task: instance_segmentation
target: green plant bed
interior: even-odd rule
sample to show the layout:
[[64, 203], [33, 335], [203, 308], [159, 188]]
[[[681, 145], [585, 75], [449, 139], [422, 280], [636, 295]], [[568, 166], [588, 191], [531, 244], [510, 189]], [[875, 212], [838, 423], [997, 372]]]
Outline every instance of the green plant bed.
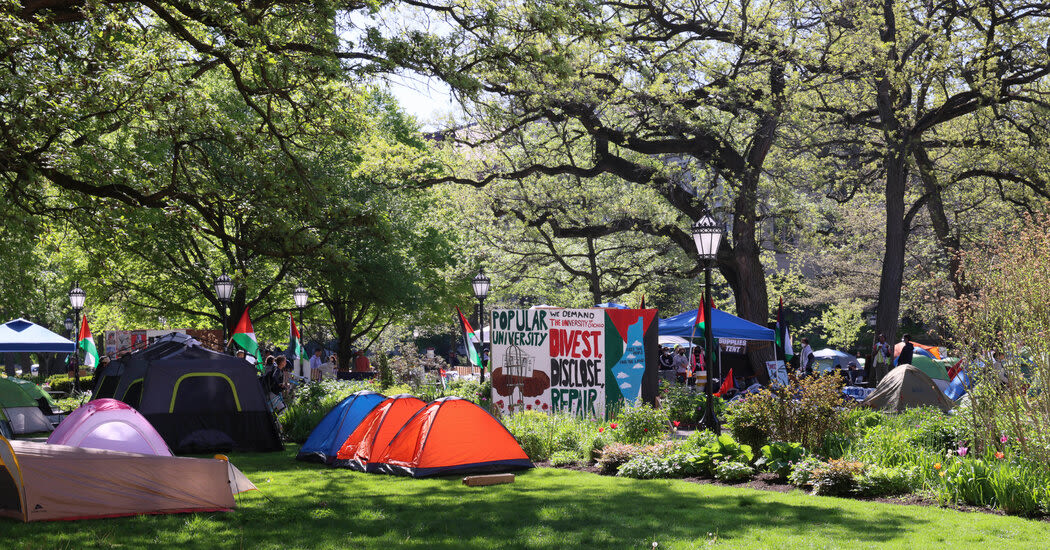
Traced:
[[1020, 518], [811, 496], [798, 492], [786, 494], [664, 480], [634, 480], [556, 469], [536, 469], [518, 474], [513, 484], [472, 488], [464, 486], [458, 477], [424, 480], [353, 472], [294, 461], [295, 445], [284, 452], [246, 455], [230, 454], [231, 460], [261, 488], [238, 497], [238, 509], [229, 513], [147, 516], [86, 521], [24, 524], [0, 519], [0, 532], [5, 548], [128, 548], [377, 549], [622, 548], [651, 548], [656, 541], [660, 550], [695, 548], [898, 548], [957, 547], [1042, 548], [1050, 534], [1049, 524]]

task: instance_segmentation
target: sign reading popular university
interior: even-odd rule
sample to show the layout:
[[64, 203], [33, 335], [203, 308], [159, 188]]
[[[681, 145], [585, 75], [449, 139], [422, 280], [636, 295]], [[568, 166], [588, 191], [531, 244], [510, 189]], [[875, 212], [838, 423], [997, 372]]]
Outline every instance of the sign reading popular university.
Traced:
[[561, 411], [585, 417], [602, 418], [624, 404], [654, 403], [657, 389], [658, 339], [655, 309], [624, 310], [594, 309], [516, 309], [492, 311], [491, 326], [493, 403], [504, 412], [516, 412], [520, 410]]

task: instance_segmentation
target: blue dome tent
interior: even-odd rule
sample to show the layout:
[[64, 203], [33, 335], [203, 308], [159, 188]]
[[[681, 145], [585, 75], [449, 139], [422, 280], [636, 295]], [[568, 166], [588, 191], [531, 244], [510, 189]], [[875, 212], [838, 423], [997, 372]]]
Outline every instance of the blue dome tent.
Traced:
[[370, 412], [386, 399], [384, 395], [370, 391], [359, 391], [347, 397], [338, 404], [322, 419], [311, 433], [295, 458], [302, 461], [332, 464], [340, 448], [350, 435]]

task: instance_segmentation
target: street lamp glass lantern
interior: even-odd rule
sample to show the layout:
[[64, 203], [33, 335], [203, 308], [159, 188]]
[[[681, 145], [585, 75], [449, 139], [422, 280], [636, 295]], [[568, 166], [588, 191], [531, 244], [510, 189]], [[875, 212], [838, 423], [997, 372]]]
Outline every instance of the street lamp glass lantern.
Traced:
[[76, 311], [82, 310], [84, 306], [86, 295], [84, 291], [79, 286], [75, 284], [75, 287], [70, 291], [69, 296], [71, 307]]
[[64, 325], [67, 332], [71, 331], [74, 325], [74, 322], [72, 318], [68, 317], [64, 319]]
[[308, 300], [308, 293], [306, 289], [300, 285], [295, 288], [293, 292], [293, 297], [297, 308], [302, 309], [306, 307]]
[[489, 292], [491, 284], [491, 280], [484, 273], [482, 268], [477, 275], [473, 278], [472, 283], [473, 288], [476, 298], [481, 299], [485, 298]]
[[216, 296], [221, 302], [226, 303], [230, 301], [233, 291], [234, 284], [231, 278], [225, 272], [216, 279], [214, 284]]
[[694, 224], [692, 232], [695, 244], [700, 258], [704, 260], [713, 260], [716, 256], [723, 234], [723, 229], [713, 218], [710, 214], [705, 214], [701, 219]]

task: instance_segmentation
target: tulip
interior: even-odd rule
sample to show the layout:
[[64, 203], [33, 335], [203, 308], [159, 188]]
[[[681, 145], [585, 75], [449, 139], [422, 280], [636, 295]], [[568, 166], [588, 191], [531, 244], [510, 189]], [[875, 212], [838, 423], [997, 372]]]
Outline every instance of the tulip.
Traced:
[[958, 450], [958, 455], [961, 457], [966, 456], [968, 449], [967, 447], [959, 447]]
[[1001, 460], [1005, 456], [1003, 452], [996, 452], [995, 455], [996, 458]]

